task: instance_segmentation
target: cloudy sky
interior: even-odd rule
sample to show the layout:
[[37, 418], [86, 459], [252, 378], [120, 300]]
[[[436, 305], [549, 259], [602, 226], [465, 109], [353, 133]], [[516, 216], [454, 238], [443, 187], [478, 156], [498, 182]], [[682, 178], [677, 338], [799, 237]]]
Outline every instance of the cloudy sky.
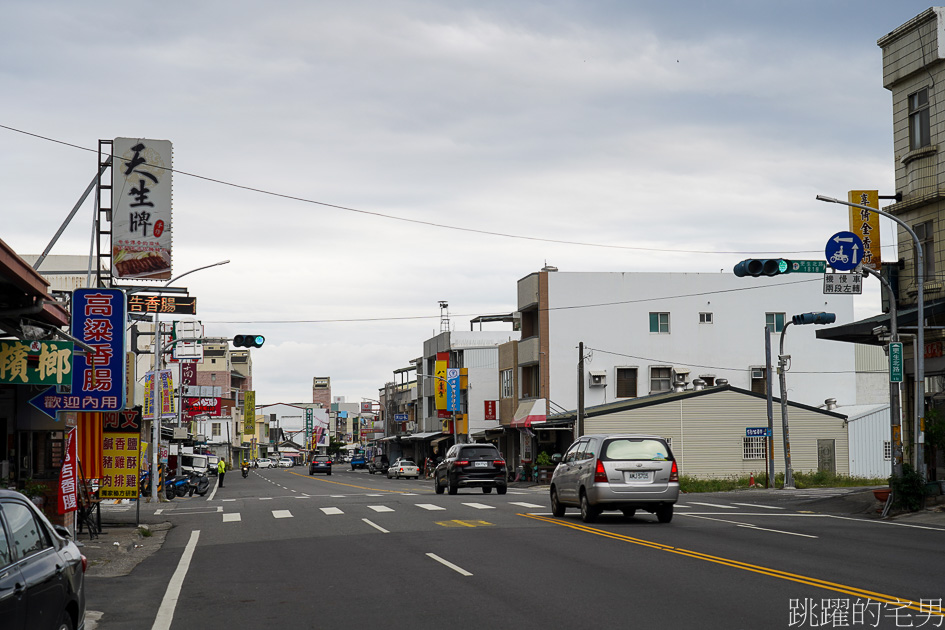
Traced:
[[[797, 0], [474, 2], [420, 0], [126, 3], [6, 0], [0, 7], [0, 195], [3, 239], [20, 254], [40, 254], [95, 174], [98, 139], [136, 137], [171, 140], [174, 148], [174, 274], [225, 259], [233, 262], [180, 280], [196, 296], [208, 336], [263, 333], [268, 341], [254, 356], [257, 404], [311, 400], [312, 376], [331, 376], [334, 395], [369, 399], [439, 331], [438, 300], [448, 300], [454, 328], [468, 331], [471, 316], [514, 311], [517, 280], [549, 263], [564, 271], [675, 271], [725, 273], [749, 254], [821, 259], [827, 236], [848, 228], [845, 209], [813, 200], [817, 193], [843, 198], [850, 189], [871, 188], [894, 194], [890, 93], [883, 88], [879, 38], [931, 6], [914, 0]], [[86, 203], [52, 253], [88, 254], [93, 206]], [[874, 279], [855, 304], [858, 317], [877, 313], [879, 301]], [[895, 258], [894, 233], [883, 221], [884, 260]]]

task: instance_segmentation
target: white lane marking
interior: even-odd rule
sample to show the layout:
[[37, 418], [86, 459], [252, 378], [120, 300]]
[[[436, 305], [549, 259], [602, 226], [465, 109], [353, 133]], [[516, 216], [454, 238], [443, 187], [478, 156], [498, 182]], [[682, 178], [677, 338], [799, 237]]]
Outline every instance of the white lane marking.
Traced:
[[343, 511], [336, 507], [328, 507], [319, 509], [326, 515], [332, 515], [343, 514]]
[[222, 515], [223, 519], [222, 522], [241, 522], [241, 517], [240, 513], [225, 513]]
[[418, 493], [403, 492], [402, 494], [401, 492], [401, 496], [418, 496]]
[[365, 518], [362, 521], [373, 527], [378, 530], [382, 533], [390, 533], [389, 531], [380, 526]]
[[217, 510], [215, 510], [219, 513], [222, 513], [223, 511], [223, 507], [221, 506], [217, 506]]
[[724, 509], [738, 509], [730, 505], [723, 505], [710, 503], [690, 501], [694, 505], [706, 506]]
[[435, 510], [445, 510], [446, 508], [439, 506], [431, 504], [416, 504], [418, 508], [419, 507], [428, 510], [432, 511]]
[[464, 576], [472, 576], [473, 574], [450, 562], [432, 553], [428, 553], [425, 555], [444, 565], [450, 568]]
[[687, 508], [691, 507], [691, 506], [684, 504], [677, 503], [673, 505], [676, 508]]
[[154, 514], [157, 515], [161, 514], [163, 512], [163, 508], [155, 510]]
[[786, 508], [777, 506], [772, 506], [759, 504], [737, 503], [733, 503], [733, 505], [744, 506], [746, 507], [757, 508], [776, 510], [782, 510]]
[[222, 499], [222, 502], [232, 502], [236, 501], [236, 499]]
[[188, 570], [199, 538], [200, 530], [193, 530], [176, 569], [169, 582], [164, 596], [152, 626], [152, 630], [169, 630], [171, 625], [183, 582]]
[[377, 512], [393, 512], [394, 510], [387, 506], [381, 506], [383, 505], [374, 506], [370, 505], [366, 507], [368, 507], [374, 511]]
[[272, 514], [274, 518], [292, 518], [293, 516], [289, 510], [272, 510]]
[[464, 505], [477, 509], [495, 509], [495, 507], [489, 505], [478, 503], [461, 503]]
[[859, 518], [847, 517], [832, 515], [803, 515], [806, 516], [815, 516], [845, 520], [850, 520], [863, 522], [880, 525], [893, 525], [897, 526], [938, 531], [945, 531], [940, 527], [917, 525], [892, 521], [875, 520], [871, 520]]
[[697, 518], [731, 524], [741, 527], [763, 531], [810, 538], [819, 538], [818, 536], [765, 528], [756, 526], [752, 524], [722, 519], [712, 518], [705, 516], [690, 514], [685, 514], [685, 515], [693, 518]]
[[329, 495], [330, 498], [345, 498], [346, 495]]
[[297, 492], [298, 491], [294, 489], [290, 490], [293, 492]]
[[272, 497], [259, 497], [259, 500], [272, 500]]
[[509, 502], [510, 505], [515, 505], [520, 506], [526, 508], [536, 508], [545, 507], [545, 506], [537, 504], [530, 503], [524, 502]]
[[388, 495], [380, 494], [367, 494], [363, 496], [372, 497], [379, 497], [386, 496]]

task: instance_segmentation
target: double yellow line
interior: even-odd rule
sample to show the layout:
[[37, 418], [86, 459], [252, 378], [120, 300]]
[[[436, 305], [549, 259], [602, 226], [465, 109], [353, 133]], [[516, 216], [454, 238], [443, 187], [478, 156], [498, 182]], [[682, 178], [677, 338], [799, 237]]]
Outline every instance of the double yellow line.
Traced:
[[894, 605], [898, 608], [906, 608], [936, 617], [945, 617], [945, 611], [930, 609], [929, 604], [923, 604], [909, 599], [896, 597], [829, 581], [752, 564], [675, 547], [607, 531], [568, 521], [533, 514], [518, 514], [524, 517], [568, 528], [599, 536], [705, 561], [789, 581], [875, 601]]

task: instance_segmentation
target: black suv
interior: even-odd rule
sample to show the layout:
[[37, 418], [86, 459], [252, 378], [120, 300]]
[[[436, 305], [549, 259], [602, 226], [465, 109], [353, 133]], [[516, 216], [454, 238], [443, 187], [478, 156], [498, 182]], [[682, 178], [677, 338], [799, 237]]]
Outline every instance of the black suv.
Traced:
[[368, 470], [370, 474], [380, 473], [385, 475], [389, 467], [389, 461], [387, 455], [375, 455], [368, 463]]
[[480, 487], [484, 493], [490, 493], [494, 487], [499, 495], [507, 492], [507, 468], [505, 460], [493, 444], [456, 444], [449, 449], [444, 460], [438, 464], [434, 472], [434, 487], [437, 494], [442, 494], [446, 488], [452, 496], [461, 487]]

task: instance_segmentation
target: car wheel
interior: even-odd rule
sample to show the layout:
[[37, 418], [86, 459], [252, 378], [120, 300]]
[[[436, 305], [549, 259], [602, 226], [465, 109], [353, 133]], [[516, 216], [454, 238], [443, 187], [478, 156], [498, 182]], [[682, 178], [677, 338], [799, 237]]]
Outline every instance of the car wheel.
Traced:
[[434, 485], [435, 493], [438, 494], [443, 494], [445, 488], [441, 485], [436, 477], [434, 477], [433, 482], [434, 480]]
[[492, 488], [490, 487], [484, 487], [483, 486], [482, 491], [485, 494], [489, 494], [492, 492]]
[[552, 512], [553, 516], [557, 518], [561, 518], [565, 515], [566, 507], [560, 503], [556, 489], [552, 488], [550, 495]]
[[74, 626], [73, 625], [72, 620], [68, 612], [64, 611], [56, 630], [73, 630]]
[[673, 504], [665, 504], [657, 507], [656, 512], [658, 522], [663, 523], [667, 523], [671, 522], [673, 515]]
[[580, 505], [582, 521], [586, 523], [592, 523], [596, 521], [600, 513], [600, 509], [590, 504], [585, 492], [581, 492]]
[[507, 491], [507, 486], [505, 485], [498, 485], [496, 486], [497, 494], [501, 495], [505, 495]]
[[389, 479], [393, 478], [392, 477], [390, 472], [388, 470], [387, 477]]
[[331, 471], [328, 471], [327, 474], [329, 476], [332, 474]]
[[453, 481], [447, 478], [448, 488], [448, 494], [452, 495], [456, 495], [458, 491], [458, 485]]
[[627, 519], [633, 518], [636, 512], [636, 508], [625, 508], [621, 510], [624, 515]]

